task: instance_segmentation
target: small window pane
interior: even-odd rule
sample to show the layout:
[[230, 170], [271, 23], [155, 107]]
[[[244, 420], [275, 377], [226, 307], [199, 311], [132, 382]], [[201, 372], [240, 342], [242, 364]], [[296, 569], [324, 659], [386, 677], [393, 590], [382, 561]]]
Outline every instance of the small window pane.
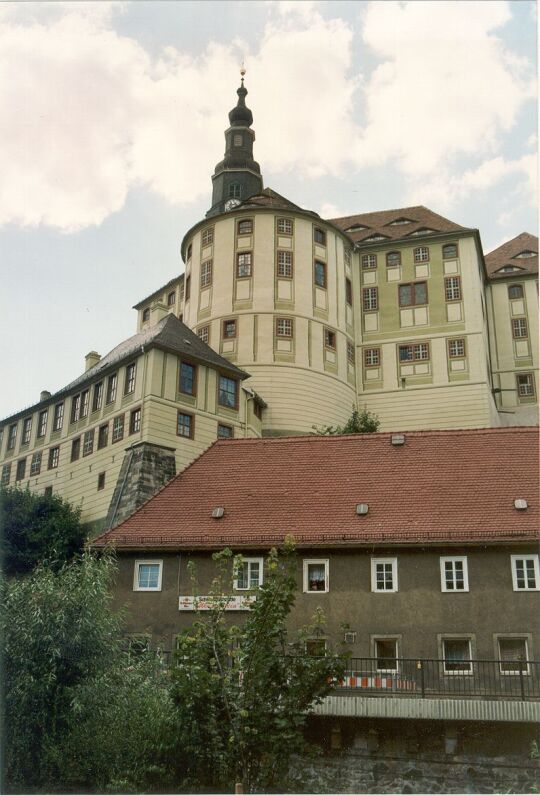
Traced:
[[159, 582], [159, 564], [139, 564], [138, 569], [138, 582], [139, 588], [157, 589]]
[[308, 581], [308, 591], [324, 591], [326, 588], [326, 576], [325, 578], [326, 569], [325, 565], [322, 561], [321, 563], [311, 563], [307, 565]]

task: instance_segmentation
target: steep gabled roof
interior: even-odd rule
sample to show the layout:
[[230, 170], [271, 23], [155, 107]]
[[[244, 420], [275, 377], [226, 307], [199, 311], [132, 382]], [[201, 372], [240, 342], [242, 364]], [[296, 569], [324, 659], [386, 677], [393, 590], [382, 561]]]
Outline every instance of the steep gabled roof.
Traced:
[[[470, 232], [477, 231], [459, 225], [443, 217], [423, 206], [410, 207], [366, 213], [331, 219], [331, 222], [349, 234], [355, 243], [360, 243], [376, 234], [395, 240], [399, 240], [413, 236], [415, 232], [419, 232], [427, 228], [434, 233], [441, 233], [466, 231]], [[355, 226], [366, 227], [363, 229], [354, 229]], [[407, 220], [411, 223], [399, 223]], [[429, 236], [430, 232], [425, 233]]]
[[[485, 256], [486, 267], [489, 279], [507, 278], [514, 276], [533, 274], [538, 274], [538, 237], [524, 232], [503, 244]], [[522, 252], [535, 252], [536, 256], [518, 257]], [[500, 271], [507, 266], [521, 269], [514, 271]]]
[[[311, 436], [265, 439], [245, 439], [218, 441], [127, 520], [92, 542], [99, 547], [113, 542], [118, 548], [177, 549], [215, 548], [228, 545], [238, 548], [268, 547], [292, 533], [299, 546], [334, 546], [478, 543], [538, 541], [538, 428], [506, 428], [463, 431], [406, 432], [404, 446], [392, 446], [392, 434], [384, 433], [331, 437]], [[366, 516], [356, 515], [356, 504], [365, 502], [370, 509]], [[526, 499], [529, 507], [521, 512], [514, 507], [514, 499]], [[212, 519], [212, 509], [223, 506], [225, 513], [221, 519]]]
[[170, 352], [197, 360], [242, 379], [249, 378], [249, 374], [237, 367], [212, 349], [176, 317], [172, 314], [168, 314], [154, 326], [139, 332], [122, 342], [101, 358], [99, 362], [45, 400], [27, 408], [4, 420], [7, 421], [57, 401], [66, 395], [75, 392], [100, 376], [112, 371], [126, 361], [152, 347], [157, 347]]

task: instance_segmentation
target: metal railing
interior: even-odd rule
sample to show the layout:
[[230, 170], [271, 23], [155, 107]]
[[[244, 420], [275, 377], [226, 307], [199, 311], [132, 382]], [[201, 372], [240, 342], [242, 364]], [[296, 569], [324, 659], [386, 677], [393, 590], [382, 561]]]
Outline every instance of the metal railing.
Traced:
[[343, 679], [335, 683], [337, 693], [378, 696], [404, 696], [424, 698], [488, 698], [516, 700], [540, 700], [540, 663], [520, 660], [474, 660], [379, 658], [351, 658], [347, 663], [347, 669]]

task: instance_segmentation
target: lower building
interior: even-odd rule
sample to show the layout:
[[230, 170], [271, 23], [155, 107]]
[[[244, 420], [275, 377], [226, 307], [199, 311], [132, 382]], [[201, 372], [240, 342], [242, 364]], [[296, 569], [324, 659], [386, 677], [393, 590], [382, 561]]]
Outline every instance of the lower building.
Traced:
[[[317, 608], [322, 608], [326, 618], [324, 630], [306, 641], [306, 653], [319, 654], [345, 646], [351, 656], [346, 677], [316, 711], [321, 719], [370, 718], [377, 720], [439, 721], [445, 730], [457, 721], [507, 722], [528, 726], [540, 717], [540, 587], [538, 511], [538, 429], [502, 428], [471, 431], [384, 433], [336, 437], [307, 437], [219, 441], [127, 520], [95, 540], [95, 549], [113, 545], [120, 561], [114, 598], [127, 609], [127, 633], [138, 642], [169, 652], [174, 650], [177, 635], [194, 620], [198, 603], [202, 610], [216, 569], [211, 553], [227, 546], [243, 556], [242, 567], [230, 587], [229, 620], [240, 623], [265, 576], [265, 553], [292, 534], [297, 546], [297, 598], [289, 620], [291, 632], [307, 624]], [[188, 563], [196, 562], [199, 597], [194, 596]]]

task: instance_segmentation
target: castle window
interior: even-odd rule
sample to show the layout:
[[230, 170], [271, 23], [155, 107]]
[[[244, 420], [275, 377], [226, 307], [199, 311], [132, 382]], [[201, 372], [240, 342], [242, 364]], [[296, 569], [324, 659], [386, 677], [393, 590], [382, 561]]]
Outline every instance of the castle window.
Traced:
[[523, 289], [522, 285], [516, 284], [508, 286], [508, 296], [510, 300], [523, 299]]
[[200, 339], [205, 343], [208, 344], [209, 342], [209, 336], [210, 328], [208, 325], [200, 327], [197, 330], [197, 334]]
[[240, 134], [235, 134], [233, 137], [233, 143], [234, 147], [241, 147], [243, 144], [243, 136]]
[[344, 249], [344, 259], [345, 265], [346, 267], [350, 267], [352, 262], [352, 258], [351, 249], [347, 247], [345, 248]]
[[217, 427], [217, 439], [226, 439], [234, 437], [234, 430], [232, 426], [219, 423]]
[[32, 417], [30, 417], [25, 419], [23, 423], [22, 444], [24, 445], [29, 444], [31, 435], [32, 421]]
[[63, 424], [64, 408], [64, 404], [63, 402], [56, 405], [54, 409], [53, 424], [53, 431], [57, 431], [61, 430]]
[[237, 322], [235, 318], [230, 320], [224, 320], [222, 326], [222, 335], [223, 339], [231, 339], [236, 337], [237, 331]]
[[365, 269], [372, 269], [377, 267], [377, 254], [367, 254], [362, 256], [361, 260], [362, 268]]
[[418, 282], [399, 285], [399, 306], [402, 307], [427, 304], [427, 282]]
[[364, 351], [364, 363], [366, 367], [380, 366], [380, 348], [365, 348]]
[[108, 423], [99, 427], [98, 434], [98, 444], [97, 446], [98, 450], [106, 447], [108, 443], [109, 424]]
[[180, 367], [180, 372], [179, 391], [189, 395], [196, 395], [196, 376], [197, 370], [196, 366], [186, 362], [181, 362]]
[[241, 253], [237, 253], [237, 265], [236, 274], [237, 278], [246, 278], [251, 277], [252, 273], [252, 252], [243, 252]]
[[48, 463], [48, 470], [58, 468], [59, 460], [59, 455], [60, 447], [54, 447], [49, 450]]
[[191, 277], [189, 274], [186, 278], [185, 283], [185, 301], [188, 301], [190, 298], [190, 293]]
[[420, 361], [424, 361], [429, 360], [430, 356], [429, 351], [429, 343], [417, 343], [419, 344], [399, 345], [399, 362]]
[[534, 385], [533, 374], [529, 373], [522, 374], [518, 374], [516, 377], [518, 396], [526, 398], [534, 397], [535, 392]]
[[25, 476], [26, 470], [26, 458], [22, 458], [17, 462], [16, 471], [16, 482], [23, 480]]
[[242, 187], [240, 183], [235, 182], [230, 184], [228, 190], [228, 197], [233, 198], [240, 199], [241, 197]]
[[335, 332], [329, 329], [325, 328], [324, 333], [324, 341], [325, 347], [334, 350], [336, 349], [336, 336]]
[[9, 427], [8, 435], [7, 448], [9, 451], [15, 448], [17, 432], [17, 424], [15, 423]]
[[94, 445], [94, 428], [84, 433], [83, 442], [83, 451], [82, 453], [83, 457], [90, 455], [93, 451]]
[[460, 338], [458, 339], [454, 339], [448, 340], [448, 350], [449, 358], [461, 358], [465, 356], [465, 338]]
[[420, 263], [429, 261], [430, 256], [429, 255], [429, 248], [425, 246], [421, 246], [414, 249], [414, 263]]
[[175, 291], [173, 291], [168, 294], [167, 299], [167, 306], [172, 307], [175, 303], [176, 295]]
[[277, 255], [277, 276], [283, 278], [292, 278], [293, 274], [293, 253], [290, 251], [286, 251], [278, 250]]
[[125, 395], [133, 393], [135, 388], [136, 363], [130, 363], [126, 368], [125, 378], [124, 393]]
[[314, 266], [314, 280], [316, 285], [325, 289], [327, 285], [326, 268], [326, 263], [316, 260], [315, 259]]
[[112, 436], [112, 444], [123, 439], [124, 433], [124, 414], [118, 416], [113, 419]]
[[214, 237], [214, 228], [210, 227], [203, 230], [201, 237], [202, 247], [207, 246], [213, 243]]
[[129, 431], [130, 435], [140, 432], [141, 422], [141, 410], [142, 409], [138, 408], [131, 411], [130, 416]]
[[31, 460], [30, 469], [30, 475], [32, 476], [40, 474], [41, 468], [42, 457], [42, 453], [43, 452], [39, 451], [34, 453]]
[[234, 379], [224, 376], [219, 376], [218, 397], [218, 405], [237, 410], [238, 406], [238, 382]]
[[286, 218], [277, 218], [277, 230], [278, 234], [287, 235], [293, 235], [293, 223], [292, 219]]
[[78, 437], [72, 440], [70, 461], [73, 462], [78, 460], [80, 456], [81, 440], [82, 438]]
[[107, 386], [106, 404], [114, 403], [116, 399], [117, 383], [117, 375], [118, 374], [114, 373], [108, 377]]
[[177, 435], [187, 438], [192, 439], [194, 438], [194, 422], [195, 418], [192, 414], [183, 412], [178, 412], [177, 417]]
[[150, 308], [146, 308], [143, 310], [142, 317], [142, 322], [145, 323], [149, 321], [150, 317]]
[[97, 411], [101, 408], [103, 396], [103, 382], [100, 382], [94, 385], [92, 408], [93, 412]]
[[355, 363], [355, 350], [354, 346], [351, 342], [347, 341], [347, 359], [349, 363], [354, 365]]
[[243, 219], [238, 221], [237, 228], [237, 232], [239, 236], [244, 235], [251, 234], [253, 230], [253, 223], [251, 219]]
[[89, 406], [89, 390], [84, 390], [81, 394], [81, 418], [88, 416]]
[[386, 255], [386, 263], [387, 267], [396, 267], [401, 265], [401, 253], [396, 251], [392, 252], [388, 252]]
[[276, 336], [284, 338], [292, 338], [293, 334], [293, 320], [289, 318], [276, 318]]
[[352, 283], [350, 279], [346, 278], [345, 283], [345, 289], [346, 303], [351, 306], [352, 306], [353, 301], [352, 290]]
[[515, 318], [511, 320], [512, 324], [512, 334], [514, 339], [527, 338], [528, 336], [528, 331], [527, 322], [526, 318]]
[[364, 311], [372, 311], [378, 309], [378, 287], [369, 287], [362, 290], [363, 301], [362, 302]]
[[105, 472], [102, 472], [98, 474], [97, 490], [103, 490], [105, 486]]
[[461, 284], [459, 276], [446, 277], [444, 282], [445, 290], [445, 299], [447, 302], [452, 301], [461, 300]]
[[4, 486], [8, 485], [10, 480], [11, 467], [11, 463], [3, 464], [0, 483]]
[[457, 258], [458, 254], [458, 249], [457, 244], [447, 244], [442, 246], [442, 253], [443, 259], [452, 259]]
[[314, 227], [314, 239], [315, 243], [325, 246], [326, 244], [326, 232], [318, 227]]
[[39, 413], [38, 422], [37, 437], [39, 438], [44, 437], [46, 433], [48, 414], [48, 410], [46, 409]]

